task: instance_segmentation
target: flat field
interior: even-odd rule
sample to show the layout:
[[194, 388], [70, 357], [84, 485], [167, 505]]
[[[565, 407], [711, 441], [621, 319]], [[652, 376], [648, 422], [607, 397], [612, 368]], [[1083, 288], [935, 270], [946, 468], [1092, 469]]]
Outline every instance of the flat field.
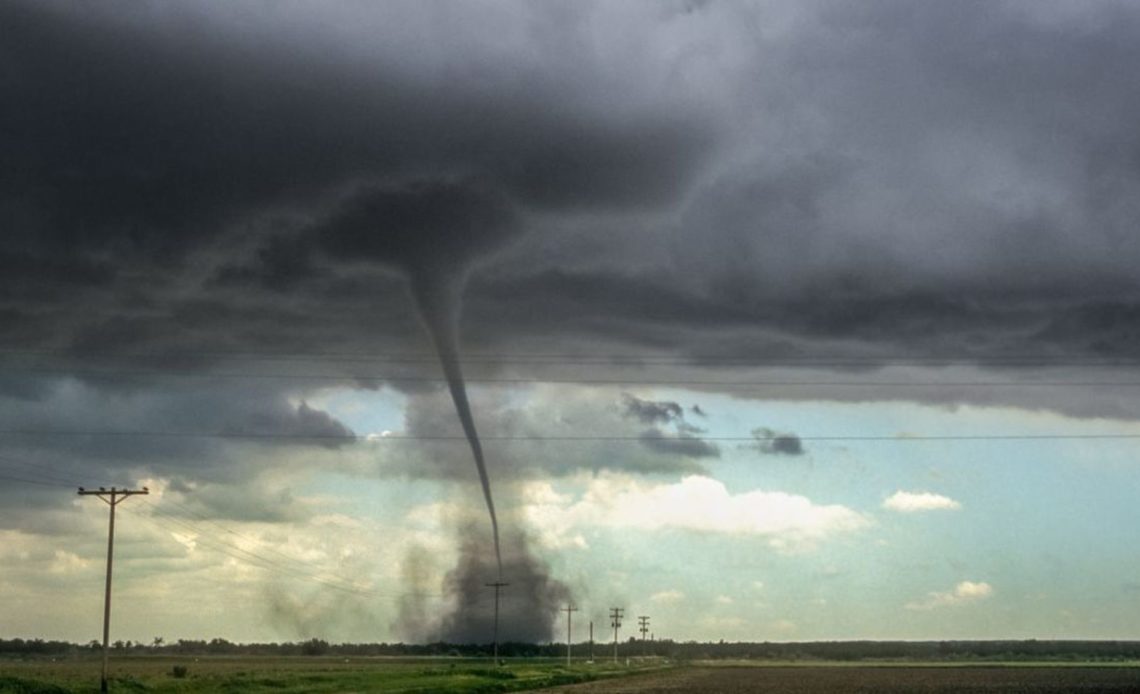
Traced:
[[[142, 692], [204, 694], [227, 694], [273, 692], [279, 694], [335, 692], [403, 693], [408, 692], [472, 693], [521, 691], [625, 675], [631, 672], [659, 670], [661, 666], [627, 669], [606, 664], [565, 666], [564, 661], [553, 659], [509, 659], [504, 667], [495, 667], [490, 661], [466, 658], [292, 657], [188, 657], [136, 656], [111, 659], [110, 676], [111, 692]], [[101, 661], [97, 658], [52, 659], [0, 659], [0, 694], [86, 694], [99, 691]], [[176, 669], [186, 668], [182, 676], [176, 676]]]
[[[137, 656], [112, 660], [111, 692], [214, 693], [274, 692], [283, 694], [333, 692], [422, 693], [543, 691], [552, 694], [675, 694], [681, 692], [729, 694], [793, 694], [950, 693], [987, 694], [1097, 692], [1140, 692], [1140, 663], [1118, 663], [1101, 665], [1044, 663], [974, 664], [855, 663], [777, 663], [705, 662], [671, 667], [657, 663], [618, 668], [606, 663], [591, 665], [577, 663], [569, 670], [557, 659], [517, 659], [497, 669], [490, 662], [467, 658], [192, 657]], [[0, 694], [92, 694], [99, 690], [99, 659], [78, 659], [0, 660]], [[186, 668], [184, 676], [175, 677], [175, 668]]]
[[755, 665], [703, 665], [632, 676], [618, 680], [557, 687], [545, 690], [547, 694], [670, 694], [689, 692], [696, 694], [872, 694], [916, 693], [1019, 694], [1023, 693], [1058, 694], [1080, 692], [1117, 694], [1140, 692], [1140, 668], [1133, 664], [1099, 666], [1019, 663], [1006, 665], [912, 665], [904, 664], [864, 665], [830, 664], [785, 666], [769, 664]]

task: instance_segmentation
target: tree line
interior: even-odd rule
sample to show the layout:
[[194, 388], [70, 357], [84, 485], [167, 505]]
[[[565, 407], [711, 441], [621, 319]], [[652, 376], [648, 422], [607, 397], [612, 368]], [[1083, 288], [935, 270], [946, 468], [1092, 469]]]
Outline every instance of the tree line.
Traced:
[[[631, 638], [618, 644], [618, 658], [654, 657], [681, 660], [720, 659], [748, 659], [782, 661], [817, 660], [1011, 661], [1070, 660], [1089, 661], [1140, 660], [1140, 641], [1018, 640], [955, 641], [717, 642], [659, 640], [644, 641]], [[491, 655], [491, 644], [460, 644], [441, 642], [422, 644], [392, 643], [333, 643], [317, 638], [293, 642], [235, 643], [219, 637], [208, 640], [179, 639], [171, 642], [157, 636], [149, 643], [118, 640], [111, 645], [114, 653], [137, 655], [205, 656], [213, 655], [280, 656], [327, 656], [350, 657], [385, 656], [486, 657]], [[8, 657], [78, 657], [102, 650], [99, 641], [82, 644], [53, 640], [13, 638], [0, 640], [0, 655]], [[500, 642], [499, 655], [508, 658], [565, 656], [565, 643]], [[591, 652], [599, 660], [613, 657], [613, 642], [573, 643], [575, 658], [587, 658]]]

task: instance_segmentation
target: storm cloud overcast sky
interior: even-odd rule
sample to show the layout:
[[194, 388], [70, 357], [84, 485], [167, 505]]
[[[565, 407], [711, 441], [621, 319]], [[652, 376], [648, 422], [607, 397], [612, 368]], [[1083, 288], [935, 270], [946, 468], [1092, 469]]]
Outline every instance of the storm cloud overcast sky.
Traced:
[[[163, 590], [197, 589], [196, 576], [233, 582], [218, 604], [245, 604], [271, 580], [257, 571], [230, 577], [189, 519], [220, 521], [361, 591], [387, 594], [411, 574], [431, 588], [482, 584], [457, 572], [486, 568], [466, 527], [480, 506], [469, 454], [412, 297], [426, 276], [462, 297], [457, 324], [475, 415], [515, 547], [511, 564], [532, 572], [535, 595], [639, 601], [621, 533], [678, 533], [681, 552], [652, 591], [690, 596], [658, 623], [683, 638], [1105, 636], [1138, 638], [1106, 572], [1082, 611], [1069, 609], [1063, 593], [1085, 563], [1135, 569], [1111, 536], [1093, 559], [1065, 555], [1094, 529], [1087, 517], [1056, 520], [1020, 570], [1002, 562], [1001, 536], [971, 548], [968, 540], [1012, 515], [1032, 525], [1075, 483], [1109, 513], [1113, 527], [1128, 527], [1128, 439], [1017, 446], [1010, 435], [1140, 436], [1140, 233], [1140, 90], [1140, 7], [1131, 2], [698, 2], [77, 3], [17, 0], [0, 5], [0, 466], [6, 480], [0, 559], [21, 564], [2, 580], [4, 593], [41, 605], [53, 590], [89, 590], [97, 581], [102, 515], [66, 494], [67, 484], [150, 484], [159, 491], [124, 545], [124, 571], [164, 577]], [[369, 620], [348, 620], [336, 610], [281, 619], [282, 602], [242, 622], [170, 608], [158, 622], [171, 636], [428, 638], [456, 623], [466, 638], [486, 619], [465, 613], [458, 608], [370, 603]], [[683, 622], [700, 611], [704, 576], [682, 569], [707, 552], [739, 556], [739, 591], [763, 582], [744, 621]], [[86, 639], [94, 628], [59, 612], [20, 611], [11, 628], [23, 634]], [[954, 513], [882, 513], [893, 493], [945, 500]], [[853, 576], [852, 604], [837, 605], [833, 580], [792, 581], [801, 574]], [[688, 497], [692, 505], [654, 524], [636, 509]], [[1056, 587], [1030, 585], [1035, 562], [1068, 565]], [[1000, 603], [1000, 619], [985, 621], [968, 612], [979, 602]], [[124, 630], [149, 641], [143, 618], [126, 613]], [[715, 507], [734, 509], [721, 522], [692, 520]], [[1026, 595], [1041, 595], [1048, 609], [1030, 615]], [[946, 587], [987, 585], [963, 600]], [[874, 583], [885, 565], [899, 570], [893, 583]], [[127, 575], [123, 590], [158, 595]], [[924, 555], [924, 536], [950, 537]], [[933, 437], [984, 439], [931, 446]], [[615, 571], [604, 589], [589, 578]]]

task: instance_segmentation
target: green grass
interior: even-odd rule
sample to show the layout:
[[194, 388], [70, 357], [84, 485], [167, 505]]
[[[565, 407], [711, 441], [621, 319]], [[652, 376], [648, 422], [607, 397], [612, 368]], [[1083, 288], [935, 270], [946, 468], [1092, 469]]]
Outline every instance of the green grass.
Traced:
[[[350, 692], [404, 693], [429, 692], [478, 694], [533, 689], [661, 669], [661, 663], [650, 663], [628, 668], [602, 664], [576, 664], [568, 669], [562, 660], [524, 659], [510, 660], [502, 667], [471, 658], [360, 658], [300, 657], [187, 657], [137, 656], [112, 659], [110, 678], [112, 692], [136, 692], [212, 694], [267, 693], [283, 694]], [[0, 660], [0, 694], [85, 694], [99, 691], [100, 659], [80, 659]], [[175, 667], [185, 668], [184, 677], [175, 676]]]

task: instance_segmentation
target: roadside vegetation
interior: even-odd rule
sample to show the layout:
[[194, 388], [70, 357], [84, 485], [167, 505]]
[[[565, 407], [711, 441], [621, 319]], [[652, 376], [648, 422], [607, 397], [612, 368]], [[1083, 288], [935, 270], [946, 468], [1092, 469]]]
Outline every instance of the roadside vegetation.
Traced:
[[[129, 656], [113, 660], [110, 671], [110, 689], [115, 692], [201, 693], [274, 692], [282, 694], [356, 691], [386, 693], [408, 692], [473, 693], [510, 692], [583, 682], [663, 669], [661, 662], [645, 661], [626, 667], [606, 663], [565, 665], [564, 661], [545, 659], [507, 660], [499, 667], [489, 660], [467, 658], [301, 657], [216, 656]], [[100, 659], [87, 657], [61, 659], [41, 658], [0, 661], [0, 694], [85, 694], [99, 690]]]

